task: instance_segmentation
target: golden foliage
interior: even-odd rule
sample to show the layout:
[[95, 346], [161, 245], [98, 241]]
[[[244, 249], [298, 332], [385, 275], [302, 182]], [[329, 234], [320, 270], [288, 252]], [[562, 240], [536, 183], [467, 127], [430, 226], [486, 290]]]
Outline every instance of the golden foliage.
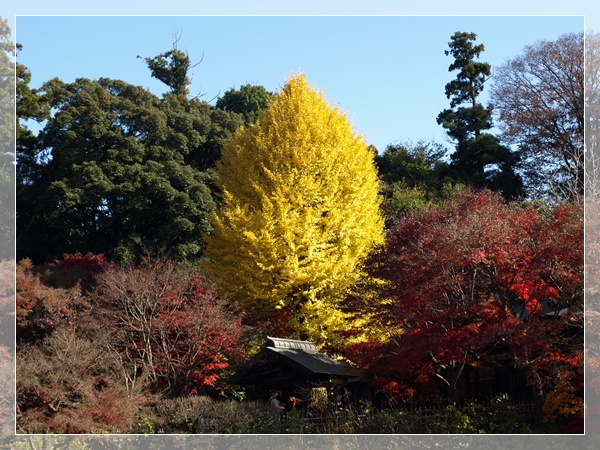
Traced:
[[281, 308], [290, 312], [297, 337], [323, 342], [333, 330], [345, 329], [347, 316], [338, 309], [339, 303], [347, 289], [356, 279], [359, 265], [374, 245], [382, 241], [382, 220], [379, 212], [378, 181], [372, 153], [362, 138], [355, 134], [345, 114], [329, 105], [321, 93], [310, 88], [304, 75], [291, 76], [268, 110], [262, 111], [257, 123], [238, 132], [232, 142], [225, 146], [221, 160], [217, 166], [224, 203], [214, 217], [214, 233], [207, 237], [208, 270], [224, 292], [254, 315], [260, 316]]
[[549, 393], [546, 397], [543, 408], [544, 410], [544, 420], [547, 422], [554, 422], [558, 416], [566, 417], [583, 411], [584, 402], [582, 398], [576, 394], [576, 390], [571, 381], [575, 374], [572, 372], [565, 372], [562, 376], [555, 390]]

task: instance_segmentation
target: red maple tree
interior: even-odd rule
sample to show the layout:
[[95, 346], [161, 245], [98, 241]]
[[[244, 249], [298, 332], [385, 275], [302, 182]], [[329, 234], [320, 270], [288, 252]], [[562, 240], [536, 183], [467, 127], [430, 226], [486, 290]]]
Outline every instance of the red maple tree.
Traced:
[[241, 347], [242, 337], [241, 317], [237, 317], [230, 312], [201, 277], [195, 276], [190, 281], [190, 287], [184, 292], [166, 292], [161, 300], [159, 312], [155, 318], [156, 368], [161, 385], [168, 387], [170, 391], [179, 395], [184, 394], [194, 395], [214, 387], [220, 377], [220, 373], [229, 366], [232, 358], [239, 357], [243, 354]]
[[149, 259], [140, 264], [123, 267], [111, 266], [99, 278], [99, 288], [96, 300], [115, 330], [113, 348], [122, 360], [127, 383], [132, 386], [143, 377], [149, 379], [156, 391], [174, 395], [205, 393], [215, 386], [223, 370], [229, 367], [232, 359], [242, 356], [242, 339], [243, 329], [240, 315], [230, 309], [203, 278], [179, 271], [173, 261], [159, 259]]
[[[582, 353], [583, 251], [583, 225], [581, 208], [571, 205], [563, 205], [543, 214], [531, 205], [505, 203], [500, 196], [487, 191], [478, 193], [467, 190], [454, 196], [451, 200], [420, 214], [406, 216], [389, 232], [385, 243], [369, 261], [368, 270], [371, 277], [386, 281], [379, 295], [387, 300], [369, 306], [379, 323], [402, 331], [384, 343], [371, 342], [348, 347], [348, 355], [358, 363], [383, 376], [403, 375], [419, 383], [436, 382], [451, 402], [457, 399], [457, 386], [466, 364], [507, 357], [512, 366], [525, 370], [532, 386], [536, 386], [539, 413], [543, 404], [543, 392], [556, 377], [557, 371], [571, 369], [573, 358]], [[360, 302], [348, 302], [355, 307]]]

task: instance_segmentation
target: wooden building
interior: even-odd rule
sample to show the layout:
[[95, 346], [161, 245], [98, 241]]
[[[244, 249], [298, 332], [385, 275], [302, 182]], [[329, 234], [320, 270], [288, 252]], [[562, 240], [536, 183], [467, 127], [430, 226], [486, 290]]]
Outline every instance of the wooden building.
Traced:
[[278, 390], [285, 405], [289, 410], [292, 403], [301, 402], [304, 409], [309, 404], [315, 405], [320, 400], [330, 402], [334, 399], [337, 391], [348, 382], [356, 380], [360, 377], [360, 373], [350, 367], [344, 362], [333, 359], [317, 350], [316, 346], [313, 342], [272, 337], [267, 337], [266, 343], [260, 351], [242, 366], [238, 367], [230, 382], [244, 388], [249, 399], [267, 399], [271, 390]]

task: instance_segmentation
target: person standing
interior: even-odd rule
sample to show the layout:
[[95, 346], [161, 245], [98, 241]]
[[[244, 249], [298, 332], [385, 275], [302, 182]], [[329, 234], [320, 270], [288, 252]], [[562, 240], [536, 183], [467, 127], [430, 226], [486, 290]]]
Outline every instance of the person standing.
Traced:
[[271, 394], [269, 401], [269, 406], [277, 416], [281, 418], [283, 416], [285, 409], [278, 397], [279, 397], [279, 393], [277, 390], [273, 390], [272, 389]]
[[390, 402], [388, 394], [384, 391], [382, 386], [378, 386], [373, 398], [373, 403], [376, 408], [381, 411], [390, 407]]

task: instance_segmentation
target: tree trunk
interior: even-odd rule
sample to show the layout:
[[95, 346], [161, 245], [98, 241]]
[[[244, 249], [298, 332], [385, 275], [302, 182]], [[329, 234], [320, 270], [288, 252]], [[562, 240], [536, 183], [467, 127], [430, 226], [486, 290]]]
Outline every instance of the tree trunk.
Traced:
[[532, 387], [533, 391], [535, 412], [534, 413], [534, 421], [535, 427], [541, 426], [543, 422], [544, 412], [543, 414], [544, 399], [543, 386], [542, 381], [538, 373], [534, 373], [533, 378], [534, 382]]

